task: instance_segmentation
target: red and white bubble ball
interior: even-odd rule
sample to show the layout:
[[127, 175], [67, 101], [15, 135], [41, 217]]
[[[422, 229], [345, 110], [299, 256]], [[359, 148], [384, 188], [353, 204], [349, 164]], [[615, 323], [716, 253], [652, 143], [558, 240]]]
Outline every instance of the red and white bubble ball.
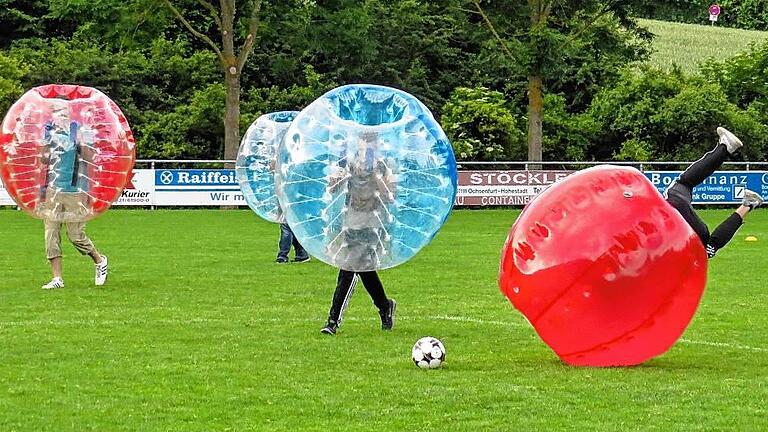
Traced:
[[70, 85], [46, 85], [29, 90], [10, 108], [3, 121], [0, 133], [0, 176], [8, 193], [21, 209], [37, 218], [67, 222], [82, 222], [93, 218], [106, 211], [119, 197], [125, 185], [130, 180], [135, 158], [135, 142], [127, 120], [114, 102], [100, 91], [89, 87]]
[[622, 366], [637, 365], [665, 352], [677, 341], [694, 315], [706, 284], [707, 257], [702, 243], [682, 217], [638, 170], [626, 167], [602, 166], [581, 171], [552, 186], [541, 194], [524, 209], [512, 227], [502, 253], [499, 280], [501, 290], [533, 326], [545, 343], [567, 364], [581, 366]]

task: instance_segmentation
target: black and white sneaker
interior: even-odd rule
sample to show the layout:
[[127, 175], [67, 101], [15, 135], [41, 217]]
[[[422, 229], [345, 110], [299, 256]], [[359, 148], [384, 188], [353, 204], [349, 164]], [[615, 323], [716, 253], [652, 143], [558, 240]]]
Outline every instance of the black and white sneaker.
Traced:
[[102, 254], [102, 258], [101, 262], [95, 265], [95, 286], [102, 286], [106, 282], [108, 275], [108, 261], [107, 256], [103, 255]]
[[389, 304], [388, 308], [384, 311], [380, 311], [381, 321], [382, 330], [392, 330], [394, 324], [396, 308], [396, 301], [393, 299], [389, 299]]
[[56, 289], [60, 288], [64, 288], [64, 281], [59, 277], [54, 277], [50, 282], [40, 287], [44, 290]]
[[321, 329], [321, 333], [328, 335], [335, 335], [337, 331], [338, 327], [338, 324], [332, 321], [328, 321], [325, 326]]
[[309, 262], [311, 259], [310, 255], [305, 257], [297, 257], [293, 259], [293, 262], [296, 263], [302, 263]]

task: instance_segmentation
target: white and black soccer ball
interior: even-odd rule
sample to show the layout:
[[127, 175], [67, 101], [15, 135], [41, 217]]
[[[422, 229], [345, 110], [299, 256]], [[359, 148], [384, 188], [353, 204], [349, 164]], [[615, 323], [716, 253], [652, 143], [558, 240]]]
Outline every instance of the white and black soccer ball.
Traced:
[[445, 360], [446, 351], [441, 341], [433, 337], [423, 337], [416, 342], [412, 350], [412, 358], [416, 366], [423, 369], [433, 369], [441, 367], [441, 366]]

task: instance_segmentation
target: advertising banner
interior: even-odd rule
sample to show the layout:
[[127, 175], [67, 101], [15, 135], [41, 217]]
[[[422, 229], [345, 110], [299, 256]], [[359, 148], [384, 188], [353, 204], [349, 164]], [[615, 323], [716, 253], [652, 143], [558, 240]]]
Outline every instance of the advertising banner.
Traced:
[[574, 171], [525, 171], [496, 170], [492, 171], [458, 171], [458, 190], [456, 200], [456, 205], [465, 206], [501, 206], [524, 205], [550, 185], [566, 177]]
[[[234, 170], [216, 169], [169, 169], [137, 169], [115, 205], [124, 206], [246, 206], [245, 201], [236, 179]], [[550, 185], [567, 177], [574, 171], [544, 171], [506, 170], [476, 171], [458, 171], [458, 188], [456, 206], [523, 206]], [[718, 171], [693, 190], [693, 204], [736, 204], [741, 202], [745, 189], [752, 189], [768, 200], [768, 171]], [[680, 175], [681, 171], [646, 171], [645, 174], [661, 194]], [[0, 206], [15, 205], [0, 182]]]
[[247, 205], [241, 192], [233, 170], [221, 169], [165, 170], [155, 170], [154, 176], [155, 196], [155, 205], [162, 206], [208, 206], [231, 205]]
[[132, 177], [126, 185], [121, 195], [113, 205], [126, 206], [149, 206], [154, 204], [154, 170], [148, 169], [137, 169], [132, 172]]
[[[768, 172], [764, 171], [717, 171], [693, 190], [693, 204], [736, 204], [742, 201], [746, 188], [761, 194], [762, 198], [768, 198]], [[662, 194], [675, 179], [680, 176], [681, 171], [646, 171], [645, 175]]]
[[0, 183], [0, 206], [6, 206], [15, 205], [14, 201], [11, 198], [8, 194], [1, 180]]

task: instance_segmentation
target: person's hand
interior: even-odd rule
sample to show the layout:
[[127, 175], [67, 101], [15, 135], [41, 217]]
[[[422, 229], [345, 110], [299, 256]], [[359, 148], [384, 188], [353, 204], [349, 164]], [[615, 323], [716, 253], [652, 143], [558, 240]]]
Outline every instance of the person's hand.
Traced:
[[333, 172], [331, 174], [329, 178], [329, 182], [327, 188], [328, 192], [333, 192], [337, 190], [340, 186], [343, 181], [347, 179], [348, 175], [346, 168], [336, 167], [332, 167]]

